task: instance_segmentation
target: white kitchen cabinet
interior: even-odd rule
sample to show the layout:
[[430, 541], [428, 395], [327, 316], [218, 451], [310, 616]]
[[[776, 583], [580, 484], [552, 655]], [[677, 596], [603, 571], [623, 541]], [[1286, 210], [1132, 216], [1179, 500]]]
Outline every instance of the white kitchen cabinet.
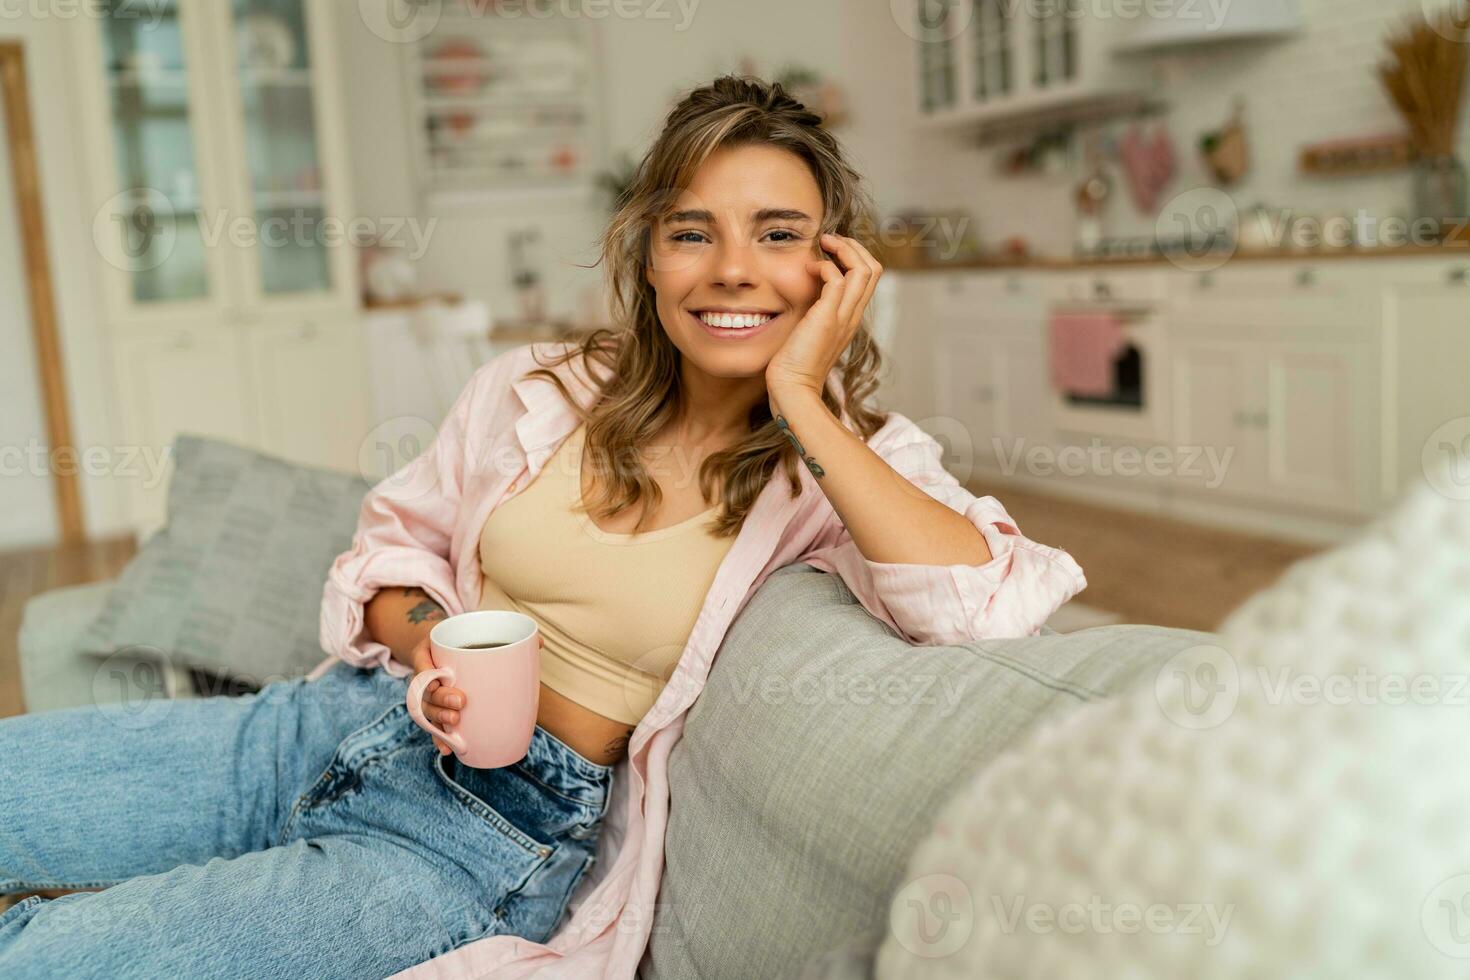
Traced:
[[1448, 459], [1450, 480], [1462, 482], [1465, 497], [1470, 499], [1470, 263], [1445, 268], [1439, 284], [1397, 287], [1389, 291], [1385, 303], [1386, 356], [1383, 361], [1385, 450], [1382, 471], [1382, 494], [1389, 500], [1401, 494], [1413, 483], [1424, 479], [1426, 459], [1436, 465]]
[[955, 464], [964, 470], [968, 464], [991, 468], [1026, 459], [1026, 453], [1036, 447], [1050, 445], [1043, 347], [1039, 334], [1032, 330], [1004, 330], [968, 329], [962, 324], [951, 324], [941, 336], [935, 361], [937, 415], [953, 423], [949, 431], [962, 433], [969, 446], [968, 454], [957, 444]]
[[[1180, 475], [1180, 487], [1330, 512], [1365, 513], [1377, 502], [1373, 475], [1378, 449], [1377, 419], [1378, 387], [1374, 366], [1375, 347], [1350, 339], [1316, 336], [1262, 336], [1249, 329], [1233, 326], [1178, 325], [1172, 330], [1170, 367], [1175, 441], [1181, 449], [1214, 451], [1221, 460], [1231, 453], [1223, 482], [1214, 487], [1206, 486], [1199, 475]], [[1301, 334], [1311, 334], [1308, 325], [1299, 325]]]
[[[106, 5], [74, 31], [91, 209], [105, 328], [114, 349], [122, 428], [158, 452], [180, 431], [224, 435], [259, 449], [315, 465], [350, 463], [360, 440], [367, 384], [360, 355], [350, 355], [359, 292], [354, 251], [344, 234], [351, 211], [335, 53], [334, 17], [329, 0], [160, 0], [143, 19], [127, 4]], [[189, 383], [152, 394], [139, 387], [185, 376]], [[139, 529], [152, 522], [153, 514], [142, 501], [133, 516]], [[307, 344], [300, 333], [305, 322], [320, 323], [318, 338]], [[350, 376], [338, 356], [359, 368]]]
[[1246, 496], [1264, 484], [1264, 444], [1259, 399], [1259, 363], [1248, 347], [1237, 342], [1194, 338], [1173, 342], [1171, 376], [1175, 442], [1182, 452], [1199, 453], [1195, 458], [1201, 464], [1211, 457], [1223, 463], [1223, 471], [1204, 465], [1181, 467], [1175, 480], [1188, 489]]
[[1114, 58], [1113, 49], [1129, 21], [1090, 7], [1081, 0], [1056, 0], [1019, 4], [1006, 0], [904, 0], [910, 33], [918, 44], [920, 111], [937, 123], [993, 120], [1136, 93], [1142, 86], [1138, 64]]
[[[172, 335], [132, 338], [118, 342], [114, 351], [119, 395], [122, 409], [122, 436], [129, 448], [136, 447], [145, 460], [162, 461], [180, 431], [209, 436], [244, 445], [259, 444], [258, 420], [249, 407], [245, 377], [238, 367], [242, 360], [239, 338], [229, 332], [180, 330]], [[153, 481], [152, 466], [142, 466], [137, 473], [120, 473], [119, 483], [127, 495], [136, 532], [144, 538], [163, 524], [166, 512], [166, 481]]]
[[367, 375], [360, 324], [358, 320], [306, 319], [288, 323], [252, 325], [246, 332], [255, 414], [259, 420], [261, 444], [294, 463], [353, 471], [358, 468], [359, 450], [370, 429], [368, 397], [363, 380]]
[[1174, 343], [1175, 428], [1180, 446], [1212, 447], [1217, 454], [1232, 453], [1222, 485], [1214, 488], [1223, 494], [1268, 499], [1311, 509], [1354, 513], [1367, 511], [1372, 501], [1375, 440], [1372, 427], [1374, 380], [1365, 349], [1351, 345], [1273, 344], [1265, 347], [1188, 340]]

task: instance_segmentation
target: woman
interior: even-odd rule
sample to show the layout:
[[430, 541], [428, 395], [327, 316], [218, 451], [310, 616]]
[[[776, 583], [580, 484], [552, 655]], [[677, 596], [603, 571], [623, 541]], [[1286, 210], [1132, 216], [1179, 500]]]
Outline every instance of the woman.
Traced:
[[[410, 973], [521, 977], [555, 965], [559, 976], [633, 975], [653, 923], [667, 813], [667, 758], [731, 620], [772, 570], [799, 560], [842, 576], [865, 607], [916, 644], [1032, 633], [1086, 582], [1069, 555], [1025, 539], [993, 497], [975, 498], [941, 467], [939, 445], [905, 417], [868, 408], [880, 359], [862, 319], [882, 268], [851, 234], [872, 217], [857, 177], [817, 118], [775, 86], [728, 75], [691, 93], [670, 115], [601, 241], [619, 330], [594, 332], [578, 345], [541, 344], [506, 352], [475, 372], [426, 452], [367, 494], [352, 547], [332, 564], [324, 590], [320, 638], [333, 657], [309, 678], [269, 685], [258, 696], [173, 703], [159, 725], [121, 733], [98, 708], [29, 716], [0, 723], [0, 890], [104, 888], [48, 901], [32, 897], [0, 917], [0, 975], [359, 976]], [[526, 758], [503, 769], [470, 769], [406, 715], [407, 677], [432, 665], [425, 637], [437, 620], [473, 608], [513, 608], [536, 618], [544, 639], [538, 722]], [[435, 684], [428, 695], [428, 719], [452, 729], [469, 702], [466, 692]]]

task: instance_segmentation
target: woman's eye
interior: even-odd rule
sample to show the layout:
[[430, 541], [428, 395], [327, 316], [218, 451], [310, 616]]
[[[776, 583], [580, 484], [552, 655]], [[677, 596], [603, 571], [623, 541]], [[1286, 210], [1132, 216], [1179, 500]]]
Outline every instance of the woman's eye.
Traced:
[[676, 233], [670, 236], [670, 240], [679, 242], [690, 241], [693, 239], [691, 239], [684, 236], [699, 235], [700, 233], [693, 231], [683, 231], [685, 232]]
[[780, 240], [782, 243], [796, 241], [800, 240], [800, 236], [788, 231], [778, 230], [770, 233], [772, 235], [781, 235], [786, 236], [785, 238]]

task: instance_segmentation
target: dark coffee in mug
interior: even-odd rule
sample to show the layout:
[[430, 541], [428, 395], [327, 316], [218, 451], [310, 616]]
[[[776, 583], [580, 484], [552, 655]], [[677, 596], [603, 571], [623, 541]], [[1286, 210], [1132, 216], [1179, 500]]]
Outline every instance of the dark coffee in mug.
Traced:
[[488, 649], [507, 646], [509, 643], [505, 641], [492, 641], [488, 642], [465, 644], [461, 649], [472, 650]]

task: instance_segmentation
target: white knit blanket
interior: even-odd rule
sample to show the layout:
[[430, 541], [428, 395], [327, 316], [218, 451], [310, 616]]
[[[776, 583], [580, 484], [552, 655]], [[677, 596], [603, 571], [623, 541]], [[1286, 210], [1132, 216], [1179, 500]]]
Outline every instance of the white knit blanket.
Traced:
[[1470, 574], [1470, 503], [1422, 485], [1350, 543], [1292, 566], [1276, 585], [1243, 604], [1219, 630], [1220, 644], [1186, 651], [1165, 665], [1153, 682], [1050, 722], [977, 774], [937, 815], [935, 829], [913, 854], [876, 961], [878, 980], [989, 978], [1144, 980], [1294, 978], [1412, 980], [1470, 976]]

